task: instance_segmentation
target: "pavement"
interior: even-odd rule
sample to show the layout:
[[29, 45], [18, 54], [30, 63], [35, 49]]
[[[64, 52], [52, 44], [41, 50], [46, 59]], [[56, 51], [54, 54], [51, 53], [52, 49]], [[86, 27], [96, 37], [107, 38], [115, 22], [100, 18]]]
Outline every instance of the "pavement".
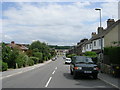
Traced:
[[105, 82], [115, 87], [120, 89], [120, 78], [116, 78], [108, 74], [104, 73], [99, 73], [99, 77], [98, 75], [99, 79], [100, 79]]
[[[2, 73], [3, 77], [1, 77], [2, 81], [2, 87], [4, 88], [117, 88], [118, 85], [117, 80], [116, 78], [116, 82], [114, 78], [108, 76], [108, 75], [100, 73], [99, 75], [99, 79], [97, 79], [95, 80], [89, 77], [87, 78], [82, 78], [75, 80], [72, 75], [70, 75], [69, 65], [65, 65], [63, 60], [62, 57], [60, 57], [55, 61], [51, 61], [51, 60], [41, 64], [36, 65], [29, 67], [18, 69], [7, 71], [6, 71]], [[113, 82], [108, 81], [109, 79]], [[98, 89], [94, 89], [96, 90]]]
[[9, 69], [8, 71], [0, 72], [0, 79], [2, 79], [8, 77], [9, 77], [20, 74], [21, 73], [23, 73], [37, 68], [42, 67], [42, 66], [47, 64], [51, 62], [53, 60], [49, 60], [47, 61], [46, 61], [43, 63], [38, 64], [31, 66], [21, 68], [15, 69]]

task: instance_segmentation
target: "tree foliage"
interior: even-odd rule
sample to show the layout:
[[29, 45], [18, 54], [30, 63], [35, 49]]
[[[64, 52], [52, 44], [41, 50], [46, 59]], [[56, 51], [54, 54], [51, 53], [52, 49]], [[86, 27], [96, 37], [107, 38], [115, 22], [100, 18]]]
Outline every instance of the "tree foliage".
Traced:
[[[39, 41], [37, 41], [33, 42], [29, 47], [29, 50], [32, 50], [32, 56], [39, 58], [40, 62], [42, 62], [51, 58], [54, 53], [53, 54], [53, 50], [52, 52], [50, 48], [46, 43], [43, 43]], [[52, 53], [52, 54], [51, 55], [51, 53]]]
[[16, 48], [10, 48], [10, 47], [5, 45], [5, 43], [3, 43], [2, 46], [2, 58], [3, 62], [7, 63], [9, 68], [16, 68], [16, 61], [15, 61], [17, 57], [19, 54], [19, 50]]

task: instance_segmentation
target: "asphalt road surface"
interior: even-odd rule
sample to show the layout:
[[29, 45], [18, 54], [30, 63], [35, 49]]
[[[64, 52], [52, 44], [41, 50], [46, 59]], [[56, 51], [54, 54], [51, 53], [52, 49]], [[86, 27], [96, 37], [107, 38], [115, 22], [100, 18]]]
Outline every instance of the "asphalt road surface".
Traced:
[[2, 79], [2, 87], [5, 88], [114, 88], [114, 87], [104, 82], [99, 79], [95, 79], [97, 80], [90, 78], [92, 77], [84, 77], [76, 79], [73, 79], [72, 75], [70, 75], [69, 65], [65, 65], [64, 62], [63, 58], [61, 57], [57, 57], [59, 58], [55, 61], [53, 61], [39, 68], [37, 68], [33, 70], [27, 72], [21, 73], [17, 75], [5, 78]]

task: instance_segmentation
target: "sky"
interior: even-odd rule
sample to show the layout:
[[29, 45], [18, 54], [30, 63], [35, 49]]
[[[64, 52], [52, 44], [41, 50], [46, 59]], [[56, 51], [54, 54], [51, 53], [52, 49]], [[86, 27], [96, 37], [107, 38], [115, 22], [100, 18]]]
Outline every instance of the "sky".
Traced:
[[99, 11], [95, 11], [95, 8], [101, 8], [102, 12], [102, 24], [103, 28], [106, 28], [106, 23], [107, 19], [112, 18], [116, 19], [114, 21], [118, 20], [118, 2], [93, 2], [85, 1], [79, 2], [75, 1], [77, 2], [2, 2], [0, 6], [2, 6], [2, 11], [0, 10], [2, 13], [2, 18], [0, 15], [0, 22], [2, 22], [2, 28], [0, 27], [1, 32], [0, 33], [2, 33], [2, 41], [9, 43], [14, 40], [17, 43], [31, 43], [34, 41], [39, 40], [39, 41], [48, 43], [50, 45], [74, 45], [82, 39], [87, 38], [91, 38], [91, 33], [93, 32], [97, 32], [97, 28], [99, 25]]

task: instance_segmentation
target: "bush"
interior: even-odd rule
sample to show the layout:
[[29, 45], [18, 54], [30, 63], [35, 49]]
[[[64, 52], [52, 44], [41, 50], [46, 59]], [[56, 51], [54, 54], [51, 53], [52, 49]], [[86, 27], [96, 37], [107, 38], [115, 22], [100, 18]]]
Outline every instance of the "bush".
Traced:
[[29, 66], [33, 66], [34, 65], [34, 61], [31, 59], [29, 59], [27, 63]]
[[78, 56], [75, 54], [69, 54], [65, 57], [72, 58], [74, 56]]
[[34, 64], [40, 63], [39, 62], [39, 58], [35, 57], [30, 57], [30, 60], [31, 58], [34, 62]]
[[17, 57], [16, 61], [18, 68], [20, 68], [24, 66], [24, 68], [27, 64], [27, 62], [29, 58], [25, 53], [19, 53], [19, 55]]
[[34, 58], [35, 57], [39, 58], [39, 62], [43, 61], [42, 58], [43, 58], [43, 54], [39, 52], [35, 52], [34, 54]]
[[7, 71], [8, 67], [7, 63], [1, 61], [3, 60], [0, 60], [0, 61], [0, 71]]
[[97, 54], [94, 52], [88, 51], [86, 52], [85, 52], [84, 56], [88, 56], [94, 58], [92, 57], [97, 57]]

